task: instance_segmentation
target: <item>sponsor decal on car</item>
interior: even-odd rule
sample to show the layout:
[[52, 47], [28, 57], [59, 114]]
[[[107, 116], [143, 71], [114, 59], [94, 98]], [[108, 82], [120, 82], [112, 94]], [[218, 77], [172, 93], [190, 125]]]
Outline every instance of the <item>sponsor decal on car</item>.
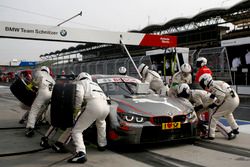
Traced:
[[100, 78], [102, 79], [97, 79], [97, 83], [100, 84], [108, 83], [113, 82], [119, 82], [134, 83], [138, 83], [138, 80], [131, 78]]
[[171, 122], [167, 123], [162, 123], [162, 130], [175, 129], [181, 128], [181, 122]]

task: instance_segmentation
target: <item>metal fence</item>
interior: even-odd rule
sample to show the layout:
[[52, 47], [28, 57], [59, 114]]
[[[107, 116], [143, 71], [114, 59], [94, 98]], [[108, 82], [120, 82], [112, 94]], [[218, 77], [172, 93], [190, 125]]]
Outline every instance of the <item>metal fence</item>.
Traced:
[[[134, 66], [129, 58], [122, 58], [118, 59], [114, 59], [98, 61], [86, 62], [63, 64], [56, 64], [52, 66], [52, 69], [55, 75], [60, 75], [64, 70], [66, 74], [71, 74], [72, 72], [77, 75], [81, 72], [87, 72], [90, 74], [118, 74], [118, 71], [119, 67], [123, 66], [127, 68], [127, 74], [131, 76], [135, 76], [137, 77], [138, 75]], [[148, 65], [152, 64], [149, 56], [136, 56], [138, 57], [133, 57], [134, 63], [135, 61], [136, 66], [138, 66], [142, 63], [144, 63]]]
[[[231, 84], [233, 83], [232, 78], [229, 61], [226, 49], [225, 47], [217, 47], [213, 48], [208, 48], [200, 49], [200, 50], [197, 54], [193, 54], [193, 63], [195, 66], [195, 62], [194, 61], [199, 57], [205, 57], [207, 60], [207, 66], [212, 70], [213, 74], [213, 78], [218, 80], [222, 80], [227, 82]], [[197, 70], [196, 68], [195, 70]]]
[[[138, 77], [138, 75], [130, 59], [128, 58], [117, 58], [119, 59], [114, 59], [98, 61], [86, 62], [73, 63], [63, 64], [57, 64], [51, 67], [53, 71], [56, 75], [61, 74], [62, 70], [64, 70], [66, 74], [70, 74], [73, 71], [76, 75], [83, 71], [92, 74], [118, 74], [119, 67], [123, 66], [127, 68], [127, 75]], [[223, 80], [231, 84], [232, 83], [232, 78], [227, 52], [225, 47], [218, 47], [214, 48], [206, 48], [198, 50], [189, 50], [189, 60], [190, 64], [194, 66], [194, 72], [196, 72], [195, 65], [195, 60], [199, 57], [203, 57], [207, 58], [208, 62], [207, 66], [212, 70], [214, 79]], [[142, 63], [144, 63], [150, 66], [152, 64], [150, 56], [142, 56], [132, 57], [137, 67]]]

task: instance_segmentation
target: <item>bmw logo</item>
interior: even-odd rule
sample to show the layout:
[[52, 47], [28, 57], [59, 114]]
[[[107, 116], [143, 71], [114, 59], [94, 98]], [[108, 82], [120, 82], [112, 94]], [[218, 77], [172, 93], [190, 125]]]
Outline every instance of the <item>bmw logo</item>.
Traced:
[[170, 112], [166, 114], [169, 116], [173, 116], [173, 114], [174, 113]]
[[61, 36], [65, 37], [67, 35], [67, 31], [65, 30], [61, 30], [60, 33]]

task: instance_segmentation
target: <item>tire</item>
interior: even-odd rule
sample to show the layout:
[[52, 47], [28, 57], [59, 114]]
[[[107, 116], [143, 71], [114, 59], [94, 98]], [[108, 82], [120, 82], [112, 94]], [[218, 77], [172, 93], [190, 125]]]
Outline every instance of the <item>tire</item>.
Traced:
[[54, 127], [64, 129], [74, 126], [72, 125], [74, 124], [73, 117], [75, 101], [76, 85], [67, 83], [65, 84], [61, 84], [57, 83], [54, 87], [52, 92], [51, 105], [51, 109], [50, 113], [51, 119], [51, 125]]
[[37, 93], [37, 90], [31, 90], [27, 89], [25, 82], [19, 78], [18, 78], [11, 84], [10, 89], [13, 95], [20, 101], [27, 106], [31, 107], [31, 106], [33, 102], [36, 97]]

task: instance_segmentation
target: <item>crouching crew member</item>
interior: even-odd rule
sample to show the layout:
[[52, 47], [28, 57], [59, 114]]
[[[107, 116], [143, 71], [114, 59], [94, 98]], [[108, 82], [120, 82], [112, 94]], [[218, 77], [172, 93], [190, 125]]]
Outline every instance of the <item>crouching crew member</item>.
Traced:
[[[68, 152], [68, 150], [66, 146], [71, 140], [71, 135], [72, 127], [70, 127], [65, 130], [64, 129], [56, 128], [51, 125], [50, 127], [45, 134], [41, 139], [40, 146], [44, 147], [45, 148], [50, 148], [50, 147], [56, 152], [60, 153], [64, 153]], [[85, 106], [86, 105], [84, 100], [83, 99], [83, 92], [84, 94], [83, 88], [80, 84], [76, 84], [77, 81], [73, 81], [72, 83], [76, 85], [76, 87], [75, 96], [73, 97], [75, 102], [74, 106], [73, 119], [75, 123], [81, 114], [81, 111]], [[58, 136], [57, 133], [58, 132], [62, 132], [58, 138], [51, 146], [49, 143], [49, 139], [55, 139], [54, 136]], [[51, 120], [51, 117], [50, 119], [47, 120]]]
[[83, 131], [87, 129], [95, 120], [96, 122], [97, 132], [97, 136], [98, 148], [100, 151], [104, 151], [106, 147], [107, 143], [106, 136], [106, 123], [105, 119], [109, 113], [109, 106], [107, 102], [107, 97], [97, 83], [93, 82], [91, 76], [87, 73], [84, 72], [80, 73], [76, 79], [77, 80], [77, 84], [79, 84], [83, 87], [82, 92], [83, 90], [83, 99], [87, 102], [85, 110], [81, 114], [72, 130], [72, 138], [74, 142], [76, 149], [76, 153], [73, 157], [68, 160], [69, 163], [83, 163], [87, 161], [86, 154], [86, 150], [83, 139]]
[[[216, 97], [214, 96], [210, 93], [204, 90], [200, 90], [196, 89], [191, 90], [189, 86], [187, 84], [183, 83], [184, 84], [180, 84], [177, 88], [177, 96], [179, 97], [188, 98], [190, 102], [194, 105], [194, 109], [196, 112], [198, 116], [199, 120], [198, 127], [201, 131], [201, 137], [203, 138], [207, 138], [208, 134], [207, 133], [207, 126], [206, 128], [205, 124], [207, 125], [209, 118], [210, 112], [214, 112], [210, 108], [216, 100]], [[235, 138], [237, 136], [231, 132], [231, 130], [224, 126], [222, 123], [218, 122], [217, 123], [217, 127], [216, 127], [222, 134], [226, 139], [230, 140]], [[203, 118], [203, 115], [207, 114], [208, 114], [208, 118]]]
[[169, 89], [168, 85], [165, 86], [162, 80], [160, 75], [155, 71], [151, 70], [149, 70], [149, 67], [145, 64], [143, 63], [139, 65], [138, 70], [142, 76], [142, 82], [149, 83], [150, 87], [150, 89], [154, 91], [154, 93], [161, 95], [167, 95], [167, 93]]
[[239, 130], [239, 128], [234, 118], [233, 113], [238, 106], [239, 104], [239, 98], [237, 94], [226, 82], [217, 80], [213, 80], [211, 75], [209, 74], [203, 74], [200, 78], [199, 82], [201, 87], [205, 90], [209, 91], [211, 94], [217, 98], [215, 102], [209, 107], [211, 108], [215, 108], [214, 112], [211, 115], [211, 117], [209, 123], [209, 132], [208, 139], [213, 140], [215, 137], [216, 124], [221, 117], [224, 116], [229, 124], [232, 130], [232, 133], [236, 135], [239, 134], [238, 128]]

